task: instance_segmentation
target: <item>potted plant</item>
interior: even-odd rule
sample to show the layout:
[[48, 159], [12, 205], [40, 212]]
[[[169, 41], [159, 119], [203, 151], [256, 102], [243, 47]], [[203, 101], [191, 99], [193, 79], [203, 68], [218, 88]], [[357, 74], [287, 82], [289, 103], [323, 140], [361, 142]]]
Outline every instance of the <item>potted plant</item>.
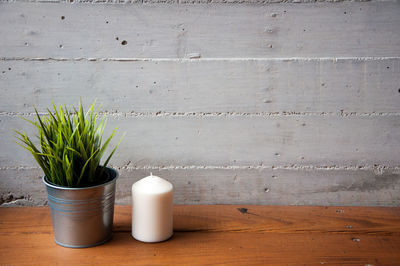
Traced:
[[94, 102], [86, 115], [80, 102], [77, 110], [74, 106], [72, 113], [65, 107], [60, 106], [58, 111], [53, 103], [53, 113], [48, 109], [48, 114], [41, 117], [35, 107], [36, 116], [33, 121], [23, 118], [38, 129], [38, 146], [25, 134], [15, 130], [18, 144], [29, 151], [44, 172], [43, 181], [47, 188], [48, 202], [52, 219], [55, 242], [61, 246], [78, 248], [99, 245], [110, 239], [112, 231], [116, 181], [119, 172], [106, 166], [120, 143], [116, 145], [102, 165], [100, 165], [100, 161], [116, 130], [101, 144], [106, 121], [104, 115], [100, 120]]

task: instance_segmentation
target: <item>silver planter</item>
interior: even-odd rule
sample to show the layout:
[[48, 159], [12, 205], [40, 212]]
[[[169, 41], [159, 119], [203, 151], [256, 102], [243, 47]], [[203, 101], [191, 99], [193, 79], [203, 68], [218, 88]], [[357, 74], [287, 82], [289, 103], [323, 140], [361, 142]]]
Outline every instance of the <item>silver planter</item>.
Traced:
[[118, 177], [118, 172], [111, 168], [106, 167], [106, 171], [111, 176], [109, 182], [96, 186], [80, 188], [70, 188], [58, 186], [48, 182], [44, 176], [43, 181], [46, 185], [48, 197], [48, 202], [52, 219], [54, 238], [55, 242], [61, 246], [75, 248], [82, 248], [94, 246], [102, 244], [109, 240], [112, 234], [114, 206], [115, 199], [116, 181]]

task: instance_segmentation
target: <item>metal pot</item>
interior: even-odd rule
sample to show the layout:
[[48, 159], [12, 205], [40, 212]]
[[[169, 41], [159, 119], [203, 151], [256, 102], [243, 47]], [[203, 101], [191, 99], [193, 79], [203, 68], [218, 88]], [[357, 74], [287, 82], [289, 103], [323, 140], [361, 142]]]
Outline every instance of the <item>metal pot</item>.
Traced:
[[115, 199], [116, 181], [119, 175], [117, 171], [111, 168], [106, 167], [106, 171], [110, 176], [110, 181], [100, 185], [90, 187], [78, 188], [71, 188], [58, 186], [51, 183], [44, 176], [43, 179], [47, 189], [48, 199], [52, 220], [55, 242], [61, 246], [75, 248], [82, 248], [94, 246], [102, 244], [109, 240], [112, 234], [114, 206]]

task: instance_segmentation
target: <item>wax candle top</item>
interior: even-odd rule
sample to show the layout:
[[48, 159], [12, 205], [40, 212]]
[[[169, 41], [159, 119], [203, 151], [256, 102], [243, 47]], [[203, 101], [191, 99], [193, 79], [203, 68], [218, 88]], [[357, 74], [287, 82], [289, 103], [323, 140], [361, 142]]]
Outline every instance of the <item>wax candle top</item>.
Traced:
[[149, 176], [145, 177], [133, 184], [132, 189], [132, 191], [137, 190], [141, 191], [141, 193], [152, 194], [156, 194], [165, 193], [170, 191], [174, 188], [173, 187], [171, 183], [157, 176], [153, 176], [152, 174]]

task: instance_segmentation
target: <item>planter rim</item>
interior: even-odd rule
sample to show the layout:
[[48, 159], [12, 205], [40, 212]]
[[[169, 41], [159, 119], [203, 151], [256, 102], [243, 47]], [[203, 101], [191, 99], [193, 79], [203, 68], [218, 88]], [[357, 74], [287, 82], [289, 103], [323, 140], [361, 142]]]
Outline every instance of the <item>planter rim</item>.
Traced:
[[61, 186], [51, 183], [47, 180], [46, 176], [43, 176], [42, 179], [43, 183], [47, 186], [57, 189], [62, 190], [85, 190], [104, 186], [110, 183], [112, 183], [116, 181], [117, 178], [118, 180], [119, 175], [118, 171], [113, 168], [109, 167], [105, 167], [105, 168], [113, 173], [112, 175], [115, 174], [115, 176], [109, 181], [98, 185], [85, 187], [78, 187], [80, 188], [72, 187], [67, 187]]

